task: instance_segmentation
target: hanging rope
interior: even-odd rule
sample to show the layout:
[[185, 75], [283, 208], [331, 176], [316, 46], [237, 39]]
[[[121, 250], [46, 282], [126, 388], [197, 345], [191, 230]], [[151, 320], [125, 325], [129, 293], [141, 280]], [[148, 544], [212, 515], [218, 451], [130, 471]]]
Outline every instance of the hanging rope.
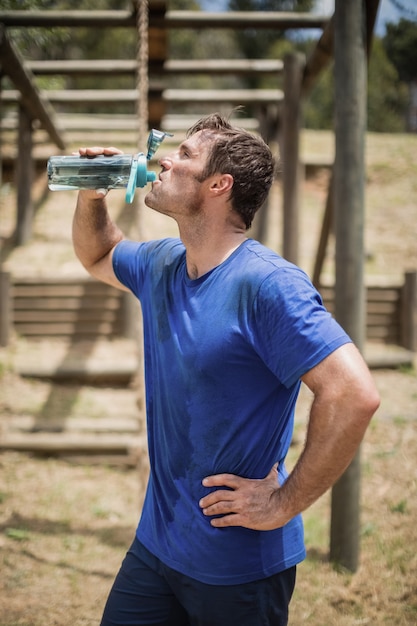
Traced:
[[[148, 71], [148, 65], [149, 53], [148, 49], [149, 41], [148, 33], [149, 19], [149, 4], [148, 0], [136, 0], [137, 51], [136, 64], [137, 69], [136, 76], [136, 87], [137, 93], [136, 108], [136, 112], [138, 124], [138, 135], [137, 139], [138, 143], [137, 147], [139, 152], [146, 152], [146, 148], [148, 129], [148, 88], [149, 84]], [[143, 231], [142, 216], [139, 207], [143, 205], [143, 200], [147, 190], [144, 188], [137, 188], [135, 196], [134, 204], [136, 208], [136, 222], [137, 236], [142, 239]]]
[[144, 150], [148, 131], [148, 89], [149, 85], [148, 70], [149, 49], [148, 48], [148, 33], [149, 19], [148, 0], [137, 0], [137, 8], [136, 12], [137, 20], [138, 48], [137, 46], [137, 84], [136, 86], [138, 95], [137, 106], [138, 128], [138, 144], [139, 150]]
[[[136, 4], [137, 50], [136, 65], [137, 69], [136, 78], [137, 99], [136, 104], [136, 112], [138, 123], [138, 152], [146, 152], [146, 147], [148, 131], [148, 87], [149, 83], [148, 74], [148, 26], [149, 22], [148, 13], [148, 0], [134, 0]], [[144, 374], [143, 333], [142, 318], [133, 299], [129, 299], [130, 317], [133, 333], [137, 340], [136, 344], [138, 359], [137, 382], [137, 404], [139, 413], [140, 429], [143, 433], [145, 421], [145, 407]], [[134, 212], [133, 227], [131, 237], [140, 240], [145, 240], [145, 230], [143, 222], [143, 213], [140, 209], [144, 204], [144, 198], [148, 190], [144, 188], [137, 188], [132, 206]], [[138, 451], [137, 462], [141, 492], [144, 488], [144, 482], [147, 470], [142, 452]]]

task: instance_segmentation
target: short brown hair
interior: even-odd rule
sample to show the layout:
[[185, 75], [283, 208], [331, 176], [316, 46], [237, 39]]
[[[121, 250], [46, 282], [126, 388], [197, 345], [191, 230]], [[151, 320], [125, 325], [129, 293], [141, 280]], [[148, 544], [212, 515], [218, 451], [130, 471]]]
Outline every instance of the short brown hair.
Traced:
[[269, 147], [260, 137], [245, 130], [234, 126], [218, 112], [202, 118], [187, 131], [187, 138], [199, 131], [207, 131], [213, 138], [207, 162], [201, 178], [203, 180], [217, 173], [232, 175], [234, 181], [230, 196], [232, 207], [242, 218], [247, 230], [251, 225], [255, 214], [265, 201], [275, 176], [275, 162]]

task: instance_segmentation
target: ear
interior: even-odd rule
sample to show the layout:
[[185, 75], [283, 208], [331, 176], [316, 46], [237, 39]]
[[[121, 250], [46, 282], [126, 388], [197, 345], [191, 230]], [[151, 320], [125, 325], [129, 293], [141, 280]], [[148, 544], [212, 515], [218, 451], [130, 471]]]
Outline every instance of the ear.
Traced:
[[225, 193], [229, 193], [233, 186], [234, 181], [232, 175], [228, 174], [218, 174], [213, 177], [209, 188], [212, 195], [218, 197]]

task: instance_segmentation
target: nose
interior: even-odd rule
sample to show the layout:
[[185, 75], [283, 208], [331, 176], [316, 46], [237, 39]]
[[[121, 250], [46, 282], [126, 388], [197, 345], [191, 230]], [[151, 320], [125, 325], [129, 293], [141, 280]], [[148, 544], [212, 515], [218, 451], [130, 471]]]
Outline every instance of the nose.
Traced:
[[170, 155], [165, 155], [158, 160], [158, 164], [164, 169], [169, 169], [172, 165], [172, 156]]

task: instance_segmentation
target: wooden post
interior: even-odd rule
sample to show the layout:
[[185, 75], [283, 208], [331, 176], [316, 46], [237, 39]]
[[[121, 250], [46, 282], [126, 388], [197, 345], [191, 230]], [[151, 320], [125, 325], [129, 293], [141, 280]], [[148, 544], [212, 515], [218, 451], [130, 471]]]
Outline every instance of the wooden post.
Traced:
[[32, 121], [21, 104], [19, 107], [19, 121], [17, 163], [16, 168], [17, 204], [16, 244], [21, 245], [25, 244], [30, 238], [32, 233], [33, 211], [34, 211], [31, 192], [33, 177], [32, 145], [33, 141], [32, 132]]
[[299, 143], [302, 113], [301, 98], [301, 88], [302, 78], [305, 62], [305, 56], [298, 53], [286, 54], [284, 61], [284, 98], [282, 130], [283, 134], [283, 153], [282, 157], [283, 167], [283, 257], [297, 265], [298, 257], [299, 226], [298, 226], [300, 174]]
[[323, 30], [322, 34], [312, 52], [307, 59], [303, 75], [302, 90], [302, 96], [305, 98], [311, 91], [319, 75], [328, 64], [333, 60], [334, 46], [334, 18], [332, 17]]
[[8, 345], [10, 337], [11, 319], [11, 286], [10, 273], [0, 270], [0, 346], [5, 347]]
[[[334, 17], [326, 26], [320, 39], [307, 61], [304, 73], [302, 89], [302, 94], [305, 98], [311, 90], [319, 74], [332, 58], [334, 49]], [[320, 285], [320, 279], [322, 267], [324, 263], [328, 239], [332, 228], [332, 216], [330, 213], [333, 209], [333, 175], [329, 186], [323, 222], [313, 274], [313, 282], [315, 286]], [[373, 32], [379, 5], [379, 0], [365, 0], [366, 10], [366, 23], [367, 61], [369, 62]]]
[[[334, 173], [335, 183], [336, 282], [335, 289], [335, 314], [336, 318], [358, 347], [363, 351], [365, 326], [365, 293], [363, 276], [364, 262], [364, 209], [366, 109], [366, 70], [365, 11], [364, 0], [335, 0], [335, 122], [336, 144]], [[332, 489], [332, 499], [330, 551], [331, 560], [351, 571], [356, 571], [359, 559], [360, 513], [360, 453], [359, 450], [350, 466]]]
[[[257, 114], [256, 116], [259, 121], [259, 132], [264, 141], [271, 147], [271, 144], [278, 143], [279, 115], [276, 110], [275, 106], [272, 107], [267, 104], [263, 105], [261, 104], [257, 106]], [[253, 237], [262, 243], [266, 243], [268, 226], [268, 218], [270, 210], [270, 194], [264, 204], [256, 214], [253, 226]]]
[[[3, 152], [3, 141], [2, 130], [0, 126], [0, 188], [2, 187], [3, 183], [3, 160], [2, 156]], [[2, 94], [2, 76], [0, 73], [0, 121], [3, 117], [3, 113]]]
[[415, 352], [417, 351], [417, 271], [410, 271], [405, 273], [405, 280], [402, 291], [401, 325], [401, 342], [404, 347], [409, 350]]
[[320, 281], [322, 269], [324, 264], [328, 239], [333, 228], [334, 214], [334, 181], [333, 168], [332, 170], [329, 183], [328, 191], [320, 236], [319, 243], [314, 266], [313, 271], [312, 281], [315, 287], [319, 290], [321, 283]]

